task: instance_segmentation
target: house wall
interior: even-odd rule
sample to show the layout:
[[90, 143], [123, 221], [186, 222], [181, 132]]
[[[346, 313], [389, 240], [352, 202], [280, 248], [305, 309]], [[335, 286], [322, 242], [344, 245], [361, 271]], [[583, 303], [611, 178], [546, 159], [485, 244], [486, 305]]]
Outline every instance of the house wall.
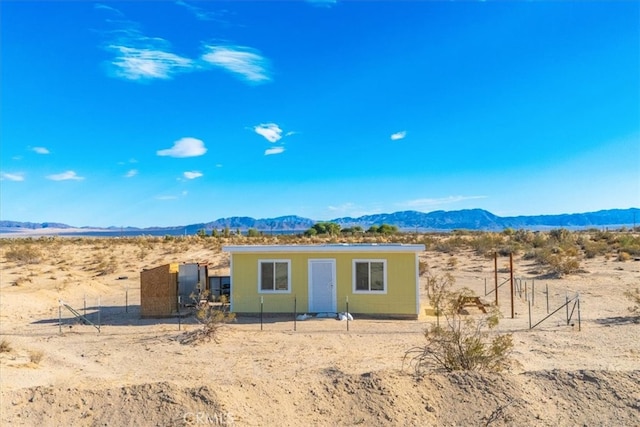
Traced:
[[[346, 311], [346, 297], [349, 301], [349, 311], [355, 314], [373, 314], [396, 315], [413, 317], [418, 315], [417, 294], [417, 257], [415, 252], [379, 252], [328, 252], [286, 253], [231, 253], [231, 299], [233, 311], [239, 313], [255, 313], [260, 311], [260, 299], [264, 300], [264, 313], [292, 313], [294, 309], [294, 296], [297, 300], [297, 312], [308, 312], [309, 288], [309, 259], [334, 259], [336, 268], [337, 294], [337, 311]], [[353, 292], [353, 263], [354, 259], [385, 259], [387, 268], [387, 292], [383, 294], [365, 294]], [[291, 292], [278, 294], [258, 293], [258, 261], [266, 259], [279, 260], [291, 260]]]
[[177, 311], [177, 281], [179, 264], [168, 264], [140, 272], [141, 312], [141, 317], [169, 317]]

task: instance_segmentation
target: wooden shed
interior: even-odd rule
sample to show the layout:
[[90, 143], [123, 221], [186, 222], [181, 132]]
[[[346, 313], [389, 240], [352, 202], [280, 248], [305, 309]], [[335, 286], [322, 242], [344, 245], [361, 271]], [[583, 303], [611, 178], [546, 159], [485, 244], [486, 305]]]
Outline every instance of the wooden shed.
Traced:
[[141, 317], [170, 317], [177, 313], [179, 264], [172, 263], [145, 270], [140, 273], [140, 285]]
[[193, 305], [192, 297], [207, 289], [207, 266], [194, 263], [172, 263], [141, 271], [140, 279], [141, 283], [140, 289], [141, 313], [141, 317], [170, 317], [178, 314], [178, 300], [181, 307]]

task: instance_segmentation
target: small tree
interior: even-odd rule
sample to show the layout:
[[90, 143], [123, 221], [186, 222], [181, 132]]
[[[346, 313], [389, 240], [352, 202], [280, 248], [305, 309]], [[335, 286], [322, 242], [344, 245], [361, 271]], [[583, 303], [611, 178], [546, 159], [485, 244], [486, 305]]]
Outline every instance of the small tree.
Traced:
[[497, 372], [508, 368], [511, 364], [510, 355], [513, 345], [511, 334], [499, 334], [491, 335], [489, 331], [498, 325], [500, 314], [496, 307], [488, 313], [479, 317], [473, 317], [461, 314], [460, 303], [464, 297], [469, 295], [468, 289], [463, 291], [446, 294], [444, 314], [446, 321], [445, 325], [432, 325], [425, 330], [424, 335], [426, 342], [423, 346], [414, 347], [405, 352], [403, 363], [408, 363], [418, 375], [429, 369], [451, 371], [461, 370], [492, 371]]

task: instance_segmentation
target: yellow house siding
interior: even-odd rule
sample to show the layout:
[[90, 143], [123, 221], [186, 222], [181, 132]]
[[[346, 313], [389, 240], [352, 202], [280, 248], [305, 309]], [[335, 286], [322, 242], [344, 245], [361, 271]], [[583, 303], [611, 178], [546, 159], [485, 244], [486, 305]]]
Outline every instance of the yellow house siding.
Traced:
[[[301, 313], [309, 311], [309, 260], [335, 260], [337, 311], [345, 311], [347, 298], [349, 302], [349, 311], [353, 313], [392, 315], [417, 316], [419, 307], [417, 299], [417, 258], [415, 252], [386, 252], [382, 250], [378, 252], [290, 252], [256, 253], [236, 252], [231, 254], [232, 300], [232, 311], [242, 313], [255, 313], [260, 311], [260, 301], [264, 303], [263, 310], [267, 313], [292, 313], [294, 309], [294, 298], [297, 299], [297, 311]], [[354, 292], [354, 260], [386, 260], [386, 288], [384, 292], [372, 293]], [[290, 290], [286, 293], [259, 292], [258, 275], [258, 260], [290, 260]]]

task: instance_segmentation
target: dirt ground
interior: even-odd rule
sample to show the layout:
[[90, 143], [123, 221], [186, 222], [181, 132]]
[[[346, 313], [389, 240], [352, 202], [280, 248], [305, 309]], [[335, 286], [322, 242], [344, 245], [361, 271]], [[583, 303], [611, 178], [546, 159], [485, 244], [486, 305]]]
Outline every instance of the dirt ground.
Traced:
[[[294, 323], [292, 318], [267, 318], [261, 328], [259, 318], [244, 317], [222, 329], [220, 344], [183, 345], [179, 341], [184, 332], [198, 327], [193, 319], [139, 319], [139, 271], [169, 262], [208, 262], [213, 274], [228, 274], [228, 259], [216, 246], [191, 242], [147, 245], [143, 242], [68, 238], [39, 243], [40, 261], [25, 265], [6, 260], [4, 244], [0, 267], [0, 339], [11, 348], [0, 353], [1, 425], [49, 426], [70, 425], [166, 426], [173, 425], [308, 425], [315, 426], [386, 425], [409, 426], [525, 425], [540, 426], [609, 425], [640, 426], [640, 325], [627, 309], [630, 303], [623, 292], [640, 284], [640, 261], [621, 262], [601, 256], [581, 261], [581, 272], [560, 279], [544, 277], [533, 262], [514, 256], [516, 295], [512, 319], [507, 258], [498, 259], [499, 304], [504, 317], [497, 329], [513, 334], [515, 365], [504, 373], [434, 372], [418, 377], [402, 362], [406, 350], [424, 343], [423, 330], [436, 319], [422, 310], [419, 320], [358, 319], [348, 323], [331, 319], [311, 319]], [[452, 273], [458, 287], [469, 287], [489, 303], [493, 301], [494, 275], [494, 261], [464, 250], [450, 255], [429, 250], [420, 255], [432, 274]], [[66, 308], [60, 309], [59, 299], [83, 313], [100, 325], [100, 329], [77, 323]], [[528, 326], [539, 321], [560, 307], [558, 311], [533, 329]], [[423, 290], [423, 309], [430, 307]], [[480, 312], [470, 307], [471, 317]]]

